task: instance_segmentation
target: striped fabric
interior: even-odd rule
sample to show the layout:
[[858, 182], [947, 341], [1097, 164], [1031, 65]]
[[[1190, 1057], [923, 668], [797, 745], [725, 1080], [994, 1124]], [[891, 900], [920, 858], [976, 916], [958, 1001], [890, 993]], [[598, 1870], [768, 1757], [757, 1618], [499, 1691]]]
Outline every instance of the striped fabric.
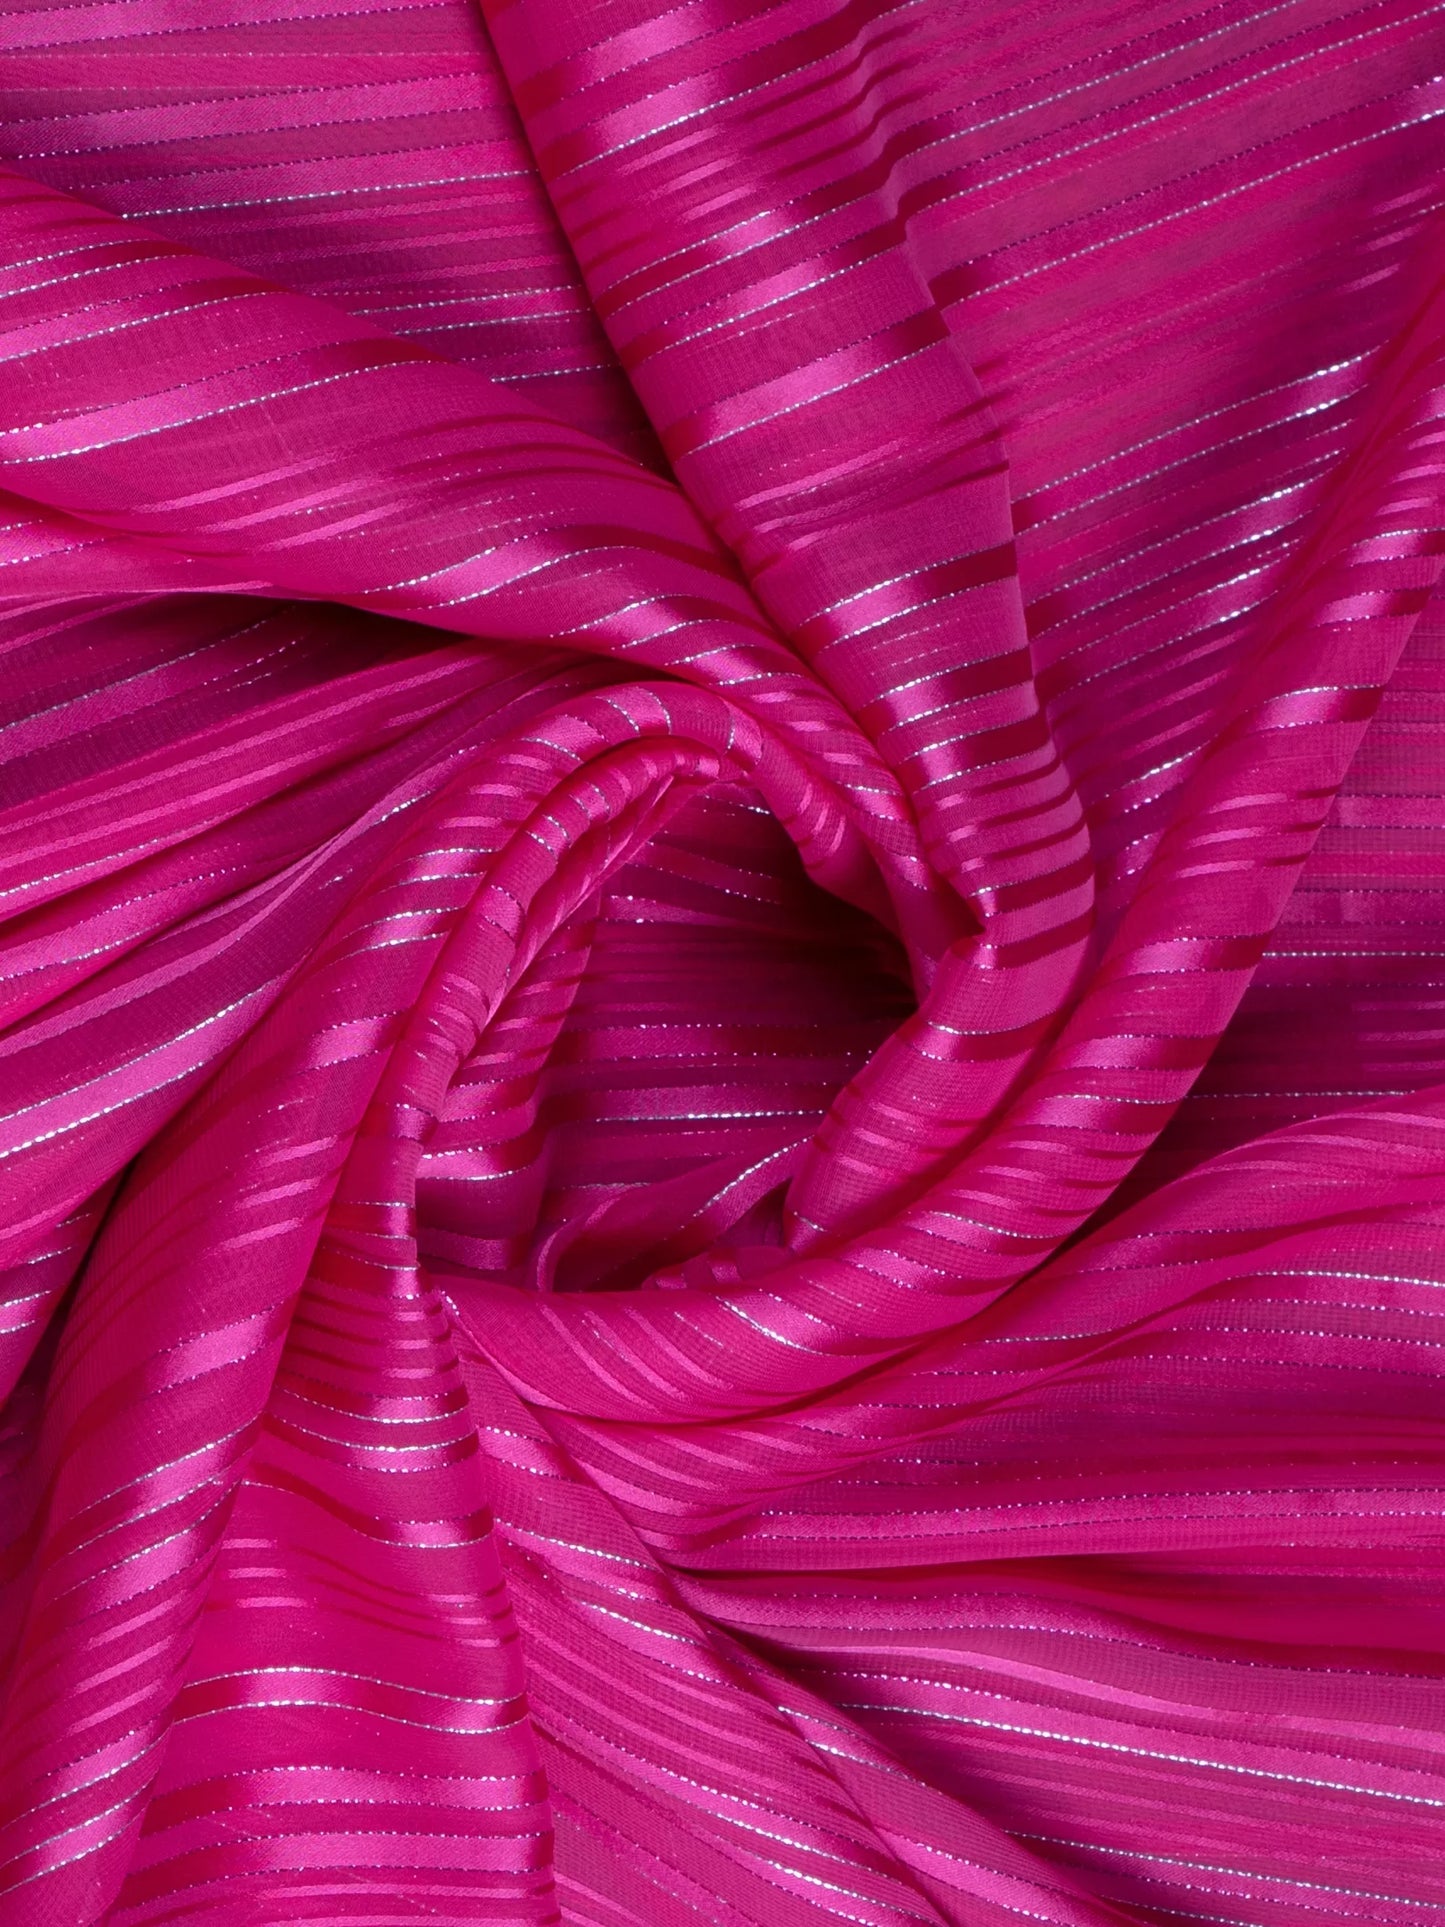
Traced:
[[1445, 1927], [1445, 590], [1445, 12], [1414, 0], [1029, 0], [9, 0], [0, 30], [0, 1927], [1296, 1927]]

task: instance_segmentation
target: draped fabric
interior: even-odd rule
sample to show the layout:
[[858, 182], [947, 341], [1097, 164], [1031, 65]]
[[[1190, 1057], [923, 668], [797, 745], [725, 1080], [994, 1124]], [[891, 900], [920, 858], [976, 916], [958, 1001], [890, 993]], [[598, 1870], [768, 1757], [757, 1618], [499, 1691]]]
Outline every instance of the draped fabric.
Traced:
[[4, 1555], [0, 1571], [0, 1920], [4, 1927], [463, 1927], [1178, 1927], [1426, 1927], [1445, 1910], [1445, 1399], [1445, 332], [1445, 15], [1414, 0], [1035, 0], [12, 0], [0, 20], [0, 1225]]

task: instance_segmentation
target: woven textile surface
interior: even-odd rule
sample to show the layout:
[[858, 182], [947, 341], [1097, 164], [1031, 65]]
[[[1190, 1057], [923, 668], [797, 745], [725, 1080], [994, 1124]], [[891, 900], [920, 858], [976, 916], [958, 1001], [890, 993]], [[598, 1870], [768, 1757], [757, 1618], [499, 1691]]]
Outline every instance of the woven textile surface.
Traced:
[[1445, 1904], [1445, 591], [1445, 12], [1416, 0], [9, 0], [0, 37], [0, 1927], [1181, 1927], [1431, 1927]]

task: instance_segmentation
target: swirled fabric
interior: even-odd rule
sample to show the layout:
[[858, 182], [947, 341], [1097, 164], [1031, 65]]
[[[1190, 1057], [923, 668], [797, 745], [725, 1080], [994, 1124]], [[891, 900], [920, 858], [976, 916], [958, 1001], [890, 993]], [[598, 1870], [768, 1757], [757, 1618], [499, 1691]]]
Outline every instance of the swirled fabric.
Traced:
[[1445, 1904], [1445, 598], [1445, 14], [1411, 0], [11, 0], [0, 20], [0, 1370], [0, 1924], [121, 1927], [1022, 1927], [1429, 1927]]

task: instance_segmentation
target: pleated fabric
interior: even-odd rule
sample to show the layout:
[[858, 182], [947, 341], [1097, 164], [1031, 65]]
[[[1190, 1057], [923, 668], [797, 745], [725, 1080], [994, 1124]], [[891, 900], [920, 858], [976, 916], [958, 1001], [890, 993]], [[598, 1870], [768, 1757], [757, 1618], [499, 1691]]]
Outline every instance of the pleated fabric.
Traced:
[[0, 18], [0, 1681], [0, 1922], [5, 1927], [1021, 1927], [1429, 1927], [1445, 1903], [1445, 595], [1445, 15], [1417, 0], [1031, 0], [12, 0]]

